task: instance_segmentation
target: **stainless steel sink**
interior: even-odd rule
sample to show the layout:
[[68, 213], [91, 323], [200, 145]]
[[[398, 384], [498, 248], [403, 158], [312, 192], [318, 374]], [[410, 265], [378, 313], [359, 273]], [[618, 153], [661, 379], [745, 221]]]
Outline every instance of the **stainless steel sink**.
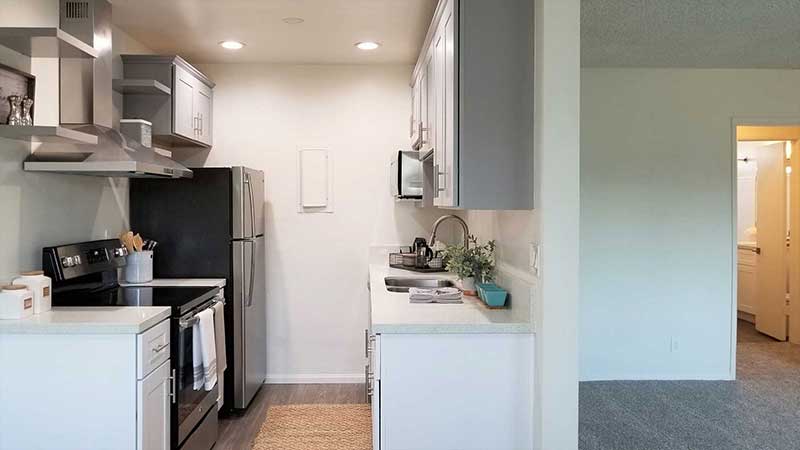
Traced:
[[450, 280], [430, 278], [415, 278], [393, 277], [385, 277], [385, 283], [386, 287], [389, 292], [394, 292], [407, 293], [411, 287], [420, 288], [425, 288], [429, 289], [434, 288], [452, 287], [455, 284]]

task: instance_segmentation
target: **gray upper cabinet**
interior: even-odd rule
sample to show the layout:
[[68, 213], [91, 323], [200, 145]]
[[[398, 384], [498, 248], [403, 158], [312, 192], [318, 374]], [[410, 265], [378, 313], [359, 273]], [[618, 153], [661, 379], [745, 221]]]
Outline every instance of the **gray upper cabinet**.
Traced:
[[213, 111], [213, 89], [215, 84], [198, 70], [178, 56], [146, 55], [121, 55], [124, 66], [124, 81], [130, 85], [136, 80], [152, 80], [165, 86], [167, 90], [154, 90], [150, 92], [144, 92], [129, 90], [124, 91], [123, 116], [127, 118], [136, 118], [148, 120], [153, 124], [153, 142], [167, 147], [188, 146], [211, 147], [213, 143], [212, 137]]
[[531, 0], [440, 0], [412, 77], [412, 130], [412, 147], [431, 154], [426, 163], [426, 198], [431, 198], [434, 206], [446, 208], [500, 210], [533, 209], [534, 187], [533, 167], [534, 161], [534, 81], [533, 6]]

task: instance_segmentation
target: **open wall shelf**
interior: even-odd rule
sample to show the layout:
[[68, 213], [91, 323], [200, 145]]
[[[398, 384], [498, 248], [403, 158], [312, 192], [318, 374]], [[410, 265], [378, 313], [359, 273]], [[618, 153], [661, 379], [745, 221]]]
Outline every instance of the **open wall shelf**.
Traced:
[[22, 54], [32, 57], [88, 58], [96, 58], [99, 54], [93, 47], [59, 28], [51, 27], [40, 28], [34, 27], [0, 27], [0, 45], [8, 47]]
[[99, 142], [97, 136], [91, 134], [85, 133], [61, 126], [22, 126], [0, 125], [0, 138], [26, 141], [67, 144], [86, 144], [95, 145]]
[[124, 94], [151, 95], [160, 95], [169, 96], [172, 92], [170, 88], [158, 81], [153, 79], [115, 79], [113, 82], [113, 90], [119, 93]]

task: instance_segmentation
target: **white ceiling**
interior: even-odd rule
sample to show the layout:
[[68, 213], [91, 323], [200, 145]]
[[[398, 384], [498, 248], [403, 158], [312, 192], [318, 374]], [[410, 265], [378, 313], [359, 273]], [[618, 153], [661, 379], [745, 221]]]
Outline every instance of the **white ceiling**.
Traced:
[[[113, 19], [115, 24], [130, 35], [158, 53], [177, 53], [194, 63], [230, 62], [241, 63], [258, 62], [340, 64], [414, 64], [436, 4], [436, 0], [113, 0]], [[223, 50], [217, 43], [227, 39], [238, 40], [248, 44], [242, 51]], [[367, 52], [356, 49], [354, 43], [368, 40], [376, 41], [383, 44], [378, 50]], [[286, 17], [299, 17], [305, 19], [304, 24], [288, 25], [281, 20]]]
[[582, 0], [582, 66], [587, 67], [656, 67], [719, 68], [800, 68], [800, 0]]

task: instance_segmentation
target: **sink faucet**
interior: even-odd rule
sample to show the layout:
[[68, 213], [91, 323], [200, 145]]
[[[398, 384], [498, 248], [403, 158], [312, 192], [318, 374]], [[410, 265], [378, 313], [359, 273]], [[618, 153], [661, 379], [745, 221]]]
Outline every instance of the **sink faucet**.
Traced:
[[433, 230], [429, 240], [429, 246], [432, 248], [436, 240], [436, 235], [439, 227], [441, 223], [449, 219], [454, 219], [458, 221], [461, 225], [463, 229], [464, 237], [464, 247], [465, 249], [469, 247], [469, 237], [470, 235], [468, 226], [466, 222], [461, 218], [455, 215], [445, 215], [436, 220], [433, 226]]

